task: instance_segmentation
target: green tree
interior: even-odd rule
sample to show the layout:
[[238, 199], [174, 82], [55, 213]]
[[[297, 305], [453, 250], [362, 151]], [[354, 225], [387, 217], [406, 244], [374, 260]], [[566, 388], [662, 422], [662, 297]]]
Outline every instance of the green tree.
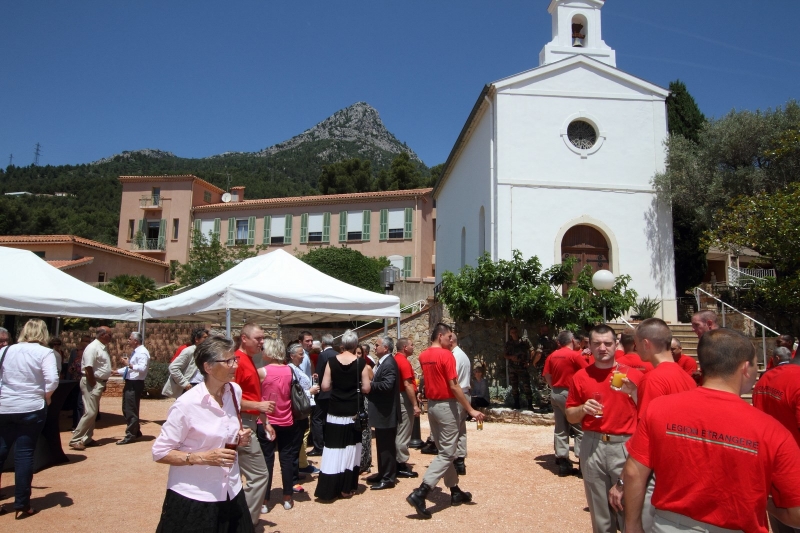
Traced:
[[445, 164], [443, 163], [434, 166], [430, 168], [430, 176], [428, 186], [433, 187], [435, 186], [441, 177]]
[[184, 264], [179, 264], [176, 269], [176, 276], [180, 284], [184, 286], [196, 286], [211, 280], [244, 260], [256, 256], [263, 246], [250, 247], [246, 246], [234, 246], [230, 247], [222, 245], [219, 238], [213, 235], [205, 237], [200, 231], [192, 231], [192, 245], [189, 251], [188, 261]]
[[705, 117], [683, 82], [677, 80], [669, 84], [670, 94], [666, 102], [668, 115], [669, 135], [680, 135], [696, 143], [699, 141], [699, 134], [706, 121]]
[[370, 161], [355, 158], [323, 166], [321, 174], [318, 180], [318, 185], [319, 191], [323, 194], [338, 194], [362, 192], [368, 192], [372, 190], [374, 180]]
[[[478, 267], [464, 266], [458, 274], [444, 272], [438, 297], [446, 305], [451, 316], [460, 321], [465, 321], [474, 316], [486, 319], [509, 320], [524, 320], [532, 324], [544, 324], [556, 328], [583, 329], [602, 321], [602, 311], [605, 304], [608, 320], [613, 319], [625, 313], [636, 301], [636, 291], [627, 288], [631, 278], [626, 275], [617, 277], [614, 288], [609, 291], [594, 291], [591, 280], [592, 272], [588, 265], [573, 279], [573, 259], [544, 270], [536, 255], [524, 261], [521, 252], [514, 250], [512, 260], [492, 261], [488, 253], [479, 258]], [[561, 287], [570, 284], [565, 294], [561, 295]]]
[[388, 171], [384, 169], [380, 169], [376, 182], [376, 189], [381, 191], [402, 190], [414, 189], [424, 185], [422, 174], [416, 164], [411, 161], [409, 154], [405, 152], [401, 152], [392, 162]]
[[345, 246], [339, 247], [330, 246], [317, 248], [297, 257], [321, 272], [346, 283], [375, 292], [382, 293], [383, 289], [380, 284], [380, 274], [383, 268], [390, 266], [390, 262], [384, 257], [375, 258], [365, 256], [360, 252]]
[[154, 280], [144, 275], [135, 276], [124, 274], [113, 278], [106, 284], [100, 286], [101, 290], [127, 300], [142, 303], [157, 299], [160, 294], [166, 293], [157, 289]]

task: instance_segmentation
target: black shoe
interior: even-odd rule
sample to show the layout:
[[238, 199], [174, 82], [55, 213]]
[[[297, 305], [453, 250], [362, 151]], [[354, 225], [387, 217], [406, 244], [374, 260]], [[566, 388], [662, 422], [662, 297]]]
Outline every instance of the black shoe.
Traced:
[[567, 477], [573, 473], [573, 468], [571, 462], [567, 460], [560, 465], [559, 464], [559, 468], [558, 477]]
[[380, 473], [376, 473], [371, 475], [364, 479], [368, 483], [376, 483], [380, 480], [382, 476]]
[[419, 451], [423, 454], [438, 455], [438, 450], [435, 445], [431, 444], [425, 444]]
[[398, 478], [416, 478], [420, 475], [418, 473], [410, 470], [397, 470], [396, 474]]
[[141, 438], [143, 435], [141, 431], [138, 431], [136, 436], [137, 438]]
[[307, 456], [310, 457], [322, 456], [322, 450], [317, 449], [313, 449], [312, 451], [307, 453]]
[[566, 459], [561, 457], [556, 457], [555, 462], [556, 465], [559, 466], [566, 461]]
[[407, 502], [414, 507], [419, 515], [423, 518], [431, 518], [431, 513], [426, 508], [425, 499], [431, 489], [426, 483], [422, 483], [419, 488], [415, 489], [406, 499]]
[[133, 443], [135, 439], [130, 437], [126, 437], [121, 440], [116, 442], [117, 445], [124, 445], [128, 444]]
[[463, 503], [468, 503], [472, 501], [472, 497], [471, 493], [462, 491], [458, 486], [455, 486], [450, 489], [451, 491], [451, 506], [457, 506]]
[[466, 468], [464, 460], [464, 458], [456, 458], [453, 463], [457, 474], [460, 476], [462, 476], [466, 475]]
[[395, 483], [391, 482], [381, 482], [376, 484], [371, 487], [371, 490], [381, 490], [390, 489], [395, 487]]

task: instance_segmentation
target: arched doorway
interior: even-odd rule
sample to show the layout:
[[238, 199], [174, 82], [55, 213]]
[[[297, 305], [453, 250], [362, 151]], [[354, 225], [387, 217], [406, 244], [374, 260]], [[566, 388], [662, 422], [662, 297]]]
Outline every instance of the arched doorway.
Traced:
[[586, 225], [576, 225], [569, 229], [563, 237], [561, 245], [561, 256], [562, 260], [573, 258], [577, 259], [573, 271], [576, 276], [587, 264], [591, 266], [593, 272], [602, 269], [611, 270], [610, 251], [608, 242], [602, 233], [594, 227]]

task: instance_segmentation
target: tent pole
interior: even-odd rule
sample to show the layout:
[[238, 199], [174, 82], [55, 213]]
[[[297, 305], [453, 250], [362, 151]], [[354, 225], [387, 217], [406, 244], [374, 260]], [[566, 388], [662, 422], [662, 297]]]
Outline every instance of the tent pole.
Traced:
[[61, 329], [61, 317], [56, 317], [55, 328], [54, 327], [56, 336], [60, 335]]
[[229, 308], [226, 308], [226, 335], [228, 339], [231, 339], [231, 313]]

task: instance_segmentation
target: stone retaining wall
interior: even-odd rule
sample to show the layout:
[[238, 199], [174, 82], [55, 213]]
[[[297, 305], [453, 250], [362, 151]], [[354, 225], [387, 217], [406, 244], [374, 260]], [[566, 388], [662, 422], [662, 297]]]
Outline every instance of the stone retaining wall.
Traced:
[[542, 426], [554, 426], [554, 419], [552, 413], [545, 414], [535, 413], [532, 411], [522, 411], [504, 407], [502, 408], [484, 408], [479, 410], [486, 415], [485, 422], [498, 422], [515, 424]]

